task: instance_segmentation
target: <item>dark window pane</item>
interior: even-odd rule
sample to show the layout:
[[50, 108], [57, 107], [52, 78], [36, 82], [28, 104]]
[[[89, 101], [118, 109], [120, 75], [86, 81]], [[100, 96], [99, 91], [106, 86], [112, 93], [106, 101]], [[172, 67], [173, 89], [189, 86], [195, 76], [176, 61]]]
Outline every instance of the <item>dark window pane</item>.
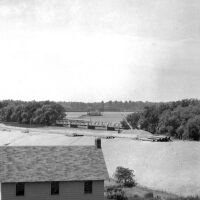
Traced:
[[51, 182], [51, 195], [55, 195], [59, 194], [59, 182]]
[[24, 192], [25, 184], [23, 183], [16, 183], [16, 196], [24, 196]]
[[84, 184], [84, 193], [92, 193], [92, 181], [86, 181]]

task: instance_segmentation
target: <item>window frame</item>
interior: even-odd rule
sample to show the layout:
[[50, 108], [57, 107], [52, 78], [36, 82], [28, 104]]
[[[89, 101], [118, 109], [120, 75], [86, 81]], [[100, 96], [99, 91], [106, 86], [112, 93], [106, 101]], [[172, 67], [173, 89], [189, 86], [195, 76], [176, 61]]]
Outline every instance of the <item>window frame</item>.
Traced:
[[[84, 194], [92, 194], [93, 192], [93, 181], [84, 181]], [[88, 188], [89, 186], [89, 190]], [[90, 185], [87, 185], [88, 184]]]
[[[55, 195], [59, 195], [60, 191], [60, 183], [57, 181], [53, 181], [51, 182], [50, 183], [50, 195], [54, 196]], [[56, 184], [54, 186], [58, 187], [56, 189], [54, 188], [56, 191], [57, 192], [53, 191], [53, 186], [52, 188], [53, 184]]]
[[[25, 183], [23, 182], [20, 182], [16, 183], [15, 187], [16, 186], [15, 188], [16, 196], [25, 196]], [[21, 187], [23, 188], [20, 188]]]

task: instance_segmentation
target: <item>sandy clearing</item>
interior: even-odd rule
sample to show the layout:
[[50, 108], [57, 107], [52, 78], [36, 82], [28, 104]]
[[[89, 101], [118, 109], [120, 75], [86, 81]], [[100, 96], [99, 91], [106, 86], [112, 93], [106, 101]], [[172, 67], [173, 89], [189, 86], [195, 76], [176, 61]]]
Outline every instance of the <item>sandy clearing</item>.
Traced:
[[20, 146], [39, 145], [94, 145], [94, 138], [85, 136], [86, 137], [71, 137], [60, 134], [44, 134], [29, 132], [30, 133], [25, 133], [18, 131], [10, 131], [12, 132], [6, 131], [0, 131], [0, 145], [2, 146], [6, 145], [13, 146]]
[[5, 125], [0, 123], [0, 131], [19, 133], [23, 133], [27, 131], [29, 135], [32, 134], [41, 134], [39, 135], [46, 134], [61, 134], [67, 136], [72, 136], [74, 133], [84, 135], [84, 136], [103, 137], [112, 136], [118, 138], [128, 138], [135, 139], [138, 137], [145, 137], [152, 136], [152, 134], [148, 132], [141, 130], [125, 130], [121, 133], [119, 133], [116, 131], [96, 130], [84, 129], [79, 128], [77, 129], [65, 127], [55, 127], [57, 126], [52, 127], [32, 128], [24, 128], [20, 127], [8, 126]]

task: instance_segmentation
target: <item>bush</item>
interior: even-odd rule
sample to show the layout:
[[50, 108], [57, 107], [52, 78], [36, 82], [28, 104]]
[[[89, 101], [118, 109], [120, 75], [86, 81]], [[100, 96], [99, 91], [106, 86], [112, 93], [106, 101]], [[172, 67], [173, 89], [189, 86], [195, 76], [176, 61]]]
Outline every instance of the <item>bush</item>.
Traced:
[[126, 187], [131, 187], [136, 186], [136, 181], [134, 179], [134, 170], [130, 170], [129, 168], [125, 168], [120, 166], [118, 168], [117, 166], [114, 176], [118, 183], [119, 183]]
[[123, 192], [122, 188], [116, 187], [111, 187], [107, 188], [107, 190], [106, 195], [107, 199], [111, 199], [122, 200], [128, 200], [127, 195], [126, 197], [124, 190]]
[[146, 193], [144, 197], [148, 199], [152, 199], [154, 196], [152, 192], [147, 192], [149, 193]]

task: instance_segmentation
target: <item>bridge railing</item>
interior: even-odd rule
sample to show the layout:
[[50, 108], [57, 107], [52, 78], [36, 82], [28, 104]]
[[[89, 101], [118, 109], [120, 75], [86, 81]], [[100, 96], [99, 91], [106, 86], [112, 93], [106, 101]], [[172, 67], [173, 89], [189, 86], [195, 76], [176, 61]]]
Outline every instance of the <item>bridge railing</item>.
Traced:
[[117, 129], [122, 129], [122, 127], [121, 123], [106, 122], [98, 121], [93, 121], [74, 119], [64, 119], [60, 120], [56, 120], [56, 124], [59, 125], [69, 125], [71, 124], [79, 126], [88, 126], [103, 127], [113, 127]]

